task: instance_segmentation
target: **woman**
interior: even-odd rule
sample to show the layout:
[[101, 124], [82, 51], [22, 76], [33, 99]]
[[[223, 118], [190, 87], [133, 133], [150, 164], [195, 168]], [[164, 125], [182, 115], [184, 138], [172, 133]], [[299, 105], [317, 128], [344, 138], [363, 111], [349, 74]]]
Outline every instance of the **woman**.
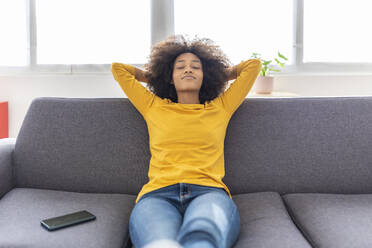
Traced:
[[[111, 69], [114, 77], [131, 102], [145, 119], [149, 130], [151, 156], [148, 175], [150, 180], [142, 187], [130, 216], [129, 227], [130, 238], [135, 248], [172, 247], [219, 247], [232, 247], [238, 239], [240, 228], [240, 215], [229, 190], [222, 180], [224, 176], [224, 144], [225, 132], [230, 118], [242, 102], [252, 87], [261, 69], [260, 59], [250, 59], [233, 66], [220, 48], [209, 39], [194, 38], [191, 42], [178, 34], [152, 46], [150, 59], [144, 71], [129, 64], [112, 63]], [[228, 80], [236, 79], [226, 91]], [[150, 90], [142, 86], [139, 81], [146, 82]]]

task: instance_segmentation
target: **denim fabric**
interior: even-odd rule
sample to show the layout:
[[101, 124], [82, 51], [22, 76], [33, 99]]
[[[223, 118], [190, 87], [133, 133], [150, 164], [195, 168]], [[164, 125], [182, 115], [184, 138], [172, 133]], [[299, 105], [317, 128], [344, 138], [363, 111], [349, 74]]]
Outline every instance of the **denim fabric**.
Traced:
[[191, 247], [206, 248], [214, 247], [219, 248], [232, 247], [238, 239], [240, 228], [240, 216], [236, 205], [223, 188], [211, 187], [185, 183], [179, 183], [152, 191], [143, 195], [135, 205], [131, 213], [129, 223], [129, 230], [131, 241], [135, 248], [141, 248], [157, 240], [170, 240], [175, 241], [183, 247], [187, 248]]

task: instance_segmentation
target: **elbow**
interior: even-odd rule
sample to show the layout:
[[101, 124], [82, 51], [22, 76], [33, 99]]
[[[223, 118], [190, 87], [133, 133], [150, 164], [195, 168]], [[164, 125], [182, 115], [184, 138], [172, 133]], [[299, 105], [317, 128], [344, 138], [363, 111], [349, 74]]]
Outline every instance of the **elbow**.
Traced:
[[115, 68], [116, 68], [118, 63], [117, 62], [113, 62], [111, 65], [111, 69], [110, 67], [111, 71], [115, 70]]

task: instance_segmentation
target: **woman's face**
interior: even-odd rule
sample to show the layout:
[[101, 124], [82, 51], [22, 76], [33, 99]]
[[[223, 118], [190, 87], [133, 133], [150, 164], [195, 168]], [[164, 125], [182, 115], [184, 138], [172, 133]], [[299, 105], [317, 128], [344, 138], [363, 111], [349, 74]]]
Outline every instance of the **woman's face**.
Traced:
[[172, 78], [176, 88], [177, 92], [186, 91], [195, 91], [199, 92], [202, 84], [203, 78], [203, 71], [202, 64], [199, 58], [195, 54], [187, 52], [179, 55], [174, 61]]

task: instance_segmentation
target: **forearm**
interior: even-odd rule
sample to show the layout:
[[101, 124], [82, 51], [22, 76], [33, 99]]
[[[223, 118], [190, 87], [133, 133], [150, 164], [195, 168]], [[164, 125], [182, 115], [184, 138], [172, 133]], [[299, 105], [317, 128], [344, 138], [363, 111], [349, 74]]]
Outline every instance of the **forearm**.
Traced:
[[135, 78], [139, 81], [143, 82], [148, 83], [148, 72], [136, 67], [134, 67], [135, 69]]
[[236, 79], [238, 75], [237, 74], [237, 66], [239, 65], [234, 65], [236, 66], [233, 66], [229, 68], [228, 69], [228, 73], [227, 71], [228, 77], [228, 81]]

